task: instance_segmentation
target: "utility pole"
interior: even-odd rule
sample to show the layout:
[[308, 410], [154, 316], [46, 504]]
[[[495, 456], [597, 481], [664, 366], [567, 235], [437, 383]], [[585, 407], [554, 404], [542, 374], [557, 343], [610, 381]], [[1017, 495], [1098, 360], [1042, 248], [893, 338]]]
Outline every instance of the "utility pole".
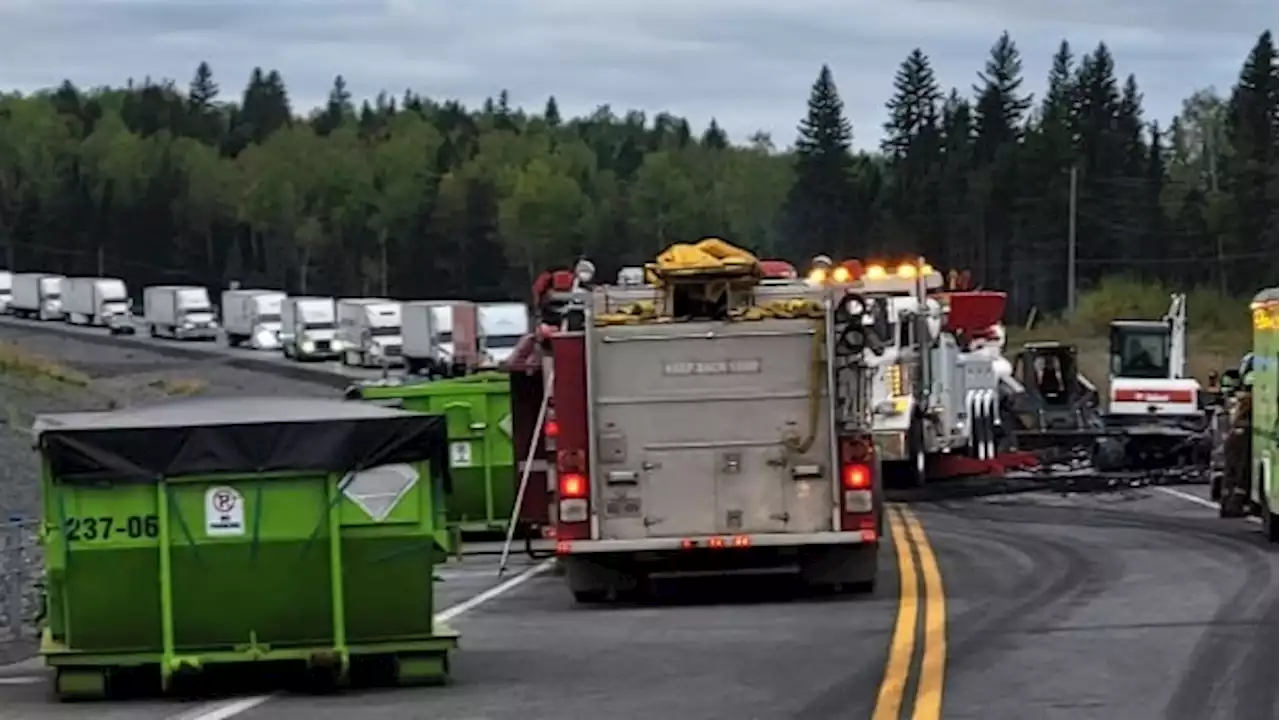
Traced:
[[1078, 167], [1074, 164], [1069, 170], [1068, 235], [1067, 282], [1067, 308], [1069, 313], [1074, 313], [1076, 309], [1077, 219]]

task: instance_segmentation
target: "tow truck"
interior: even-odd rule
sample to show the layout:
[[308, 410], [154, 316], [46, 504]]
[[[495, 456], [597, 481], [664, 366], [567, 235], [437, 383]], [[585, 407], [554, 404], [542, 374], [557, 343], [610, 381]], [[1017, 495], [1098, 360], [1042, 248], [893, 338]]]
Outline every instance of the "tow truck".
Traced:
[[1001, 471], [995, 462], [1001, 423], [998, 398], [1000, 376], [1010, 371], [1000, 354], [1004, 341], [1002, 318], [1007, 295], [991, 291], [949, 290], [942, 275], [922, 258], [893, 265], [847, 260], [835, 264], [826, 256], [817, 256], [805, 281], [812, 286], [855, 289], [864, 298], [885, 308], [887, 346], [880, 354], [865, 353], [863, 361], [871, 369], [872, 425], [878, 453], [887, 473], [914, 486], [924, 485], [928, 478]]
[[608, 601], [645, 589], [649, 581], [676, 576], [735, 573], [785, 573], [810, 586], [865, 591], [874, 588], [882, 529], [882, 487], [871, 422], [871, 368], [866, 361], [886, 345], [874, 332], [886, 321], [866, 323], [868, 303], [854, 288], [814, 287], [784, 276], [765, 283], [759, 260], [715, 238], [674, 246], [645, 267], [647, 284], [590, 287], [590, 265], [580, 263], [572, 290], [557, 293], [559, 324], [545, 323], [547, 395], [543, 399], [544, 438], [555, 445], [546, 471], [555, 489], [550, 507], [556, 554], [570, 590], [579, 603]]

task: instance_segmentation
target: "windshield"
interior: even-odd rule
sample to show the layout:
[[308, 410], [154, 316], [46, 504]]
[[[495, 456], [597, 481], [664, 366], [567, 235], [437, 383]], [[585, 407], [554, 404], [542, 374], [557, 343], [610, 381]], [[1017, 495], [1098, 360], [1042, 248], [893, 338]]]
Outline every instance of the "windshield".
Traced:
[[437, 342], [442, 343], [449, 343], [453, 342], [453, 333], [450, 331], [444, 331], [436, 333], [435, 337]]
[[304, 325], [305, 329], [310, 330], [332, 330], [336, 328], [335, 324], [333, 322], [325, 321], [320, 321], [316, 322], [305, 322]]
[[491, 336], [485, 338], [485, 347], [491, 349], [503, 349], [516, 347], [522, 338], [522, 335], [503, 335], [501, 336]]
[[1167, 378], [1169, 374], [1169, 336], [1167, 331], [1160, 329], [1135, 329], [1117, 328], [1113, 330], [1111, 368], [1113, 374], [1118, 377], [1153, 379]]
[[371, 328], [371, 335], [377, 337], [397, 336], [401, 334], [401, 328], [396, 326], [380, 326]]
[[281, 323], [281, 316], [278, 314], [259, 314], [258, 317], [259, 322], [264, 323]]

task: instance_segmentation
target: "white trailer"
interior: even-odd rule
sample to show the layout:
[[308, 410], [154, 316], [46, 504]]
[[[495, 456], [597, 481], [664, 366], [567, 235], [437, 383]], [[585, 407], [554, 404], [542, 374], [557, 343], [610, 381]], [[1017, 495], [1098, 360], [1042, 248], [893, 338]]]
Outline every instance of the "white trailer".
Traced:
[[[765, 287], [740, 277], [717, 319], [678, 320], [662, 309], [682, 306], [678, 287], [658, 288], [657, 321], [620, 321], [616, 308], [627, 305], [635, 289], [604, 286], [571, 294], [563, 326], [551, 338], [549, 424], [554, 424], [553, 513], [558, 558], [570, 589], [580, 602], [607, 600], [670, 576], [739, 573], [794, 575], [808, 585], [867, 590], [874, 586], [882, 526], [883, 496], [869, 423], [868, 373], [859, 339], [833, 309], [842, 301], [840, 291], [796, 282]], [[803, 309], [771, 318], [765, 304]]]
[[344, 365], [366, 367], [384, 367], [402, 364], [402, 303], [383, 298], [338, 299], [337, 306], [338, 327], [336, 336], [342, 347], [341, 361]]
[[282, 306], [280, 340], [284, 355], [289, 358], [302, 361], [318, 359], [336, 359], [341, 354], [342, 344], [336, 337], [337, 331], [336, 304], [334, 298], [297, 296], [286, 298]]
[[190, 339], [215, 340], [218, 333], [218, 323], [206, 289], [199, 286], [162, 285], [144, 288], [144, 320], [151, 337], [167, 337], [184, 340]]
[[228, 347], [237, 347], [248, 342], [253, 349], [277, 349], [280, 345], [279, 340], [282, 318], [282, 306], [287, 295], [281, 291], [261, 289], [233, 289], [223, 291], [221, 298], [221, 319], [222, 333]]
[[13, 275], [10, 271], [0, 270], [0, 313], [7, 313], [9, 304], [12, 297], [12, 279]]
[[61, 302], [61, 286], [64, 276], [56, 274], [35, 272], [14, 274], [12, 278], [12, 291], [9, 306], [10, 313], [16, 316], [41, 320], [60, 320], [64, 315]]
[[69, 324], [114, 327], [113, 321], [120, 317], [128, 318], [131, 304], [126, 286], [123, 280], [117, 278], [95, 277], [70, 277], [62, 280], [62, 305], [66, 320]]
[[501, 302], [497, 303], [483, 303], [478, 306], [478, 322], [484, 359], [486, 365], [497, 365], [506, 361], [511, 355], [520, 341], [530, 331], [529, 312], [524, 303], [512, 302]]
[[478, 348], [477, 310], [475, 304], [467, 301], [415, 301], [404, 304], [403, 317], [404, 356], [407, 371], [412, 374], [425, 374], [432, 377], [451, 377], [463, 375], [476, 363]]

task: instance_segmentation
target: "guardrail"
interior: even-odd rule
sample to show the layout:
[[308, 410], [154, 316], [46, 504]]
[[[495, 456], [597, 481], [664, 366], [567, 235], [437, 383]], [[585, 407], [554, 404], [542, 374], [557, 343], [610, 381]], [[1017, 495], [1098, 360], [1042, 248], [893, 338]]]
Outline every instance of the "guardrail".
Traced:
[[18, 518], [0, 519], [0, 664], [28, 656], [34, 648], [37, 640], [36, 628], [42, 609], [42, 549], [38, 541], [39, 521]]

